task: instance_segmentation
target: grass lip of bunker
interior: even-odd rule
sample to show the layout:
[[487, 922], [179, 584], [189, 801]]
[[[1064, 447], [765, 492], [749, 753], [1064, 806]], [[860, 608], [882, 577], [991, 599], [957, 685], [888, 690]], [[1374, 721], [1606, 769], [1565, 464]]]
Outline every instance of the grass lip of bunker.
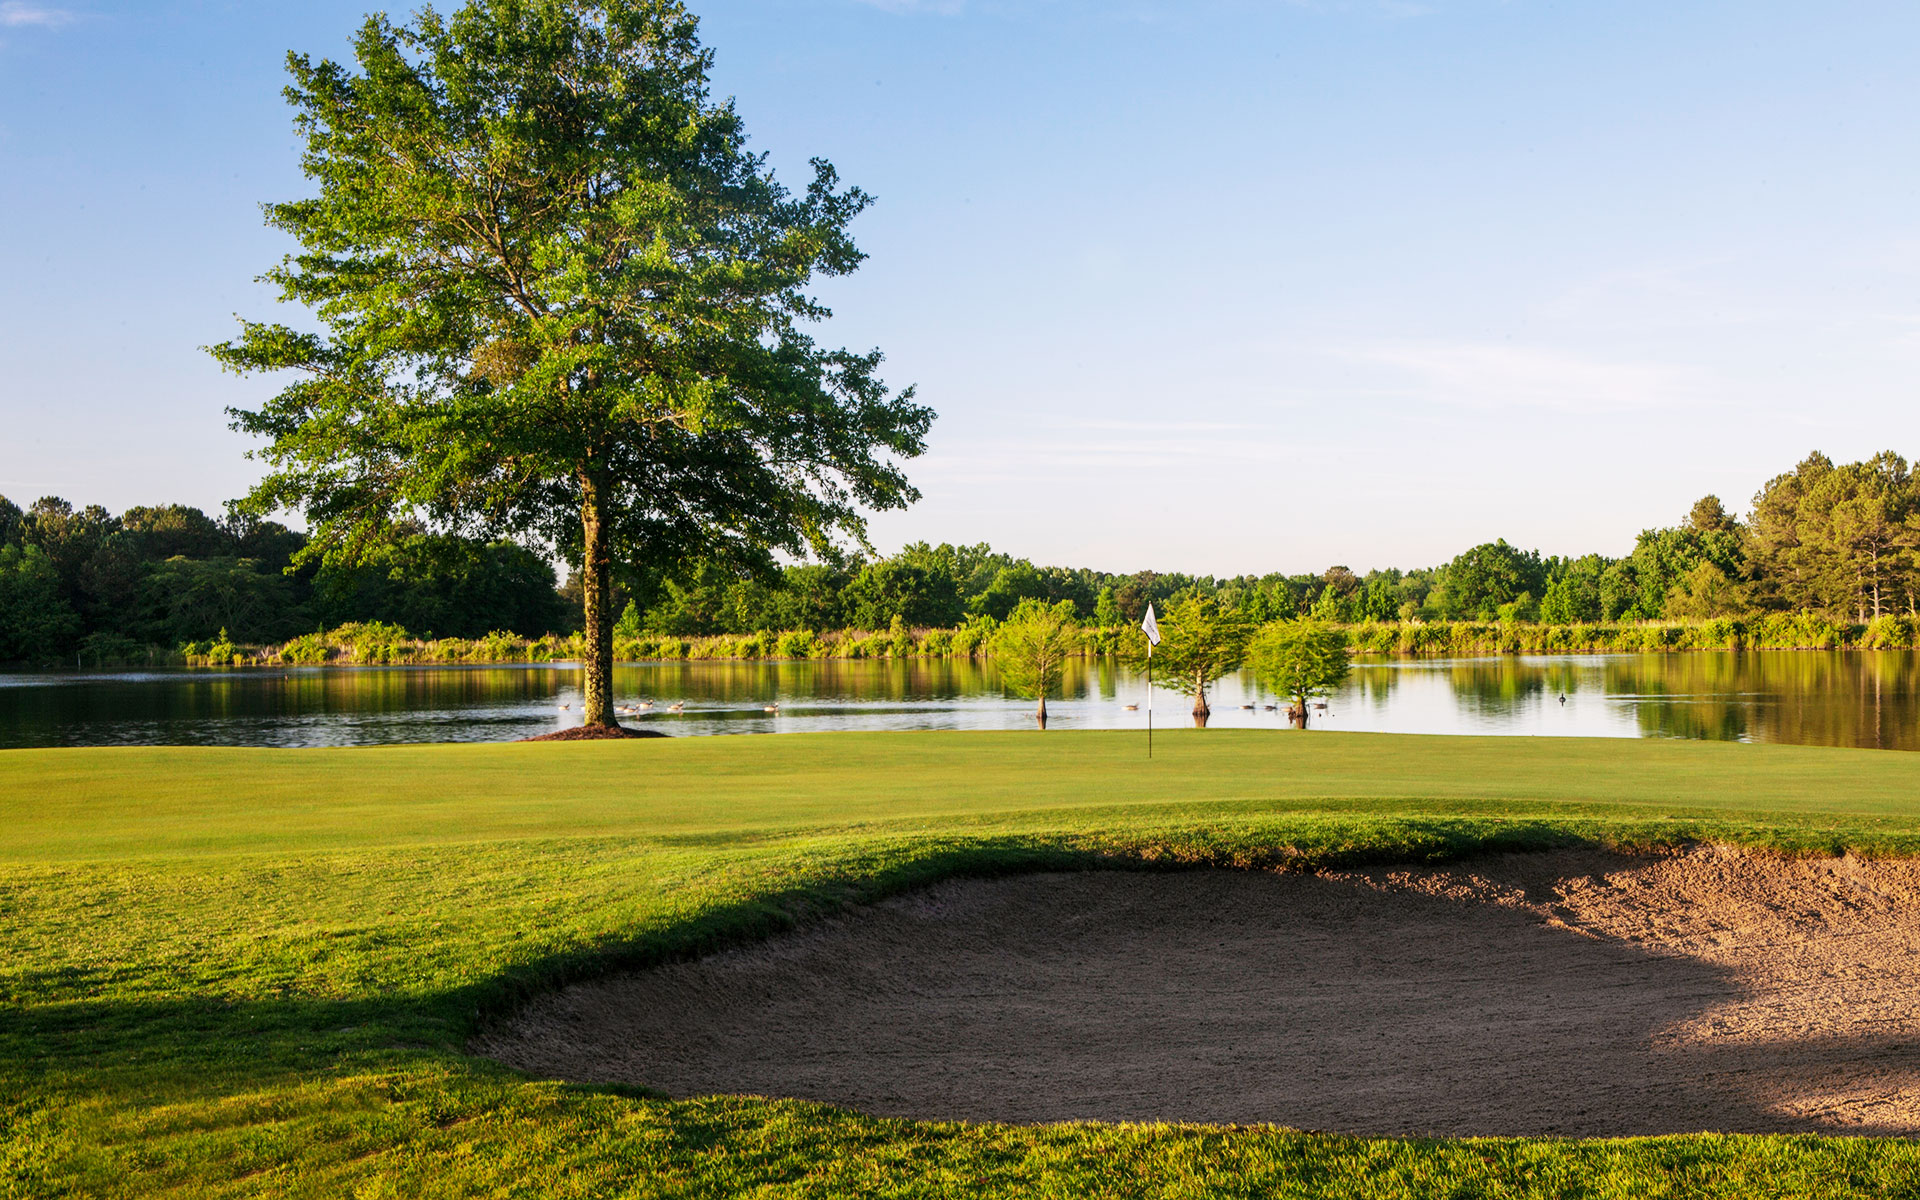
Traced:
[[799, 1097], [884, 1116], [1033, 1123], [1080, 1120], [1273, 1124], [1367, 1135], [1618, 1136], [1698, 1132], [1908, 1134], [1920, 1133], [1920, 1049], [1889, 1033], [1920, 1022], [1916, 959], [1920, 865], [1906, 860], [1798, 859], [1705, 847], [1637, 857], [1576, 850], [1481, 857], [1437, 868], [1393, 867], [1309, 874], [1105, 871], [946, 881], [753, 946], [563, 989], [480, 1034], [472, 1049], [542, 1077], [657, 1087], [677, 1096], [735, 1093]]

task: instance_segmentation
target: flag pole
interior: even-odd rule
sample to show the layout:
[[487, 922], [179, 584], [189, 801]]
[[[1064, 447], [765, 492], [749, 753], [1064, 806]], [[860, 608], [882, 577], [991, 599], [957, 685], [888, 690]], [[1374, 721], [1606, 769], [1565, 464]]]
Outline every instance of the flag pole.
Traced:
[[1152, 759], [1152, 714], [1153, 710], [1151, 672], [1151, 662], [1153, 649], [1160, 640], [1160, 632], [1152, 603], [1150, 600], [1141, 624], [1141, 630], [1146, 636], [1148, 645], [1146, 673], [1147, 693], [1147, 739], [1148, 757]]
[[1148, 758], [1153, 758], [1153, 712], [1151, 670], [1151, 662], [1153, 645], [1150, 640], [1147, 657], [1147, 738]]

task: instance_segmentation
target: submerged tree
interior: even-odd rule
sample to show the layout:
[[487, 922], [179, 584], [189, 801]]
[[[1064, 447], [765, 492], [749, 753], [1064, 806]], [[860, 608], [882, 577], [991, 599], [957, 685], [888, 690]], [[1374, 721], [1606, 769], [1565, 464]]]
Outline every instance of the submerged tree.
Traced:
[[318, 196], [267, 207], [269, 222], [302, 246], [266, 277], [318, 318], [321, 333], [255, 322], [213, 352], [230, 369], [303, 374], [258, 410], [233, 412], [236, 428], [265, 438], [270, 472], [245, 502], [251, 512], [304, 508], [314, 527], [308, 554], [350, 563], [412, 523], [539, 543], [582, 564], [587, 723], [610, 726], [614, 567], [660, 567], [700, 553], [769, 572], [774, 551], [801, 554], [864, 538], [863, 509], [899, 508], [917, 497], [896, 462], [919, 454], [933, 414], [876, 377], [880, 354], [821, 349], [800, 328], [830, 314], [804, 290], [815, 277], [847, 274], [863, 260], [846, 227], [870, 200], [818, 159], [804, 195], [789, 194], [746, 144], [739, 115], [708, 95], [709, 52], [697, 41], [697, 22], [677, 0], [474, 0], [449, 18], [425, 8], [404, 28], [370, 17], [353, 42], [359, 69], [290, 55], [290, 98]]
[[1347, 679], [1350, 669], [1347, 633], [1308, 619], [1271, 623], [1257, 633], [1248, 647], [1247, 663], [1258, 681], [1290, 700], [1288, 716], [1297, 727], [1306, 728], [1310, 701], [1329, 694]]
[[[1159, 619], [1162, 643], [1152, 650], [1152, 670], [1157, 683], [1194, 698], [1192, 713], [1197, 723], [1203, 725], [1210, 714], [1206, 691], [1220, 678], [1241, 666], [1253, 625], [1239, 613], [1223, 609], [1215, 596], [1190, 593], [1177, 599]], [[1144, 634], [1135, 640], [1128, 657], [1141, 662], [1146, 659]]]
[[993, 636], [992, 651], [1004, 686], [1019, 695], [1037, 699], [1036, 720], [1043, 731], [1047, 722], [1047, 697], [1060, 686], [1068, 659], [1081, 651], [1081, 631], [1073, 619], [1074, 607], [1070, 600], [1051, 605], [1036, 599], [1021, 600]]

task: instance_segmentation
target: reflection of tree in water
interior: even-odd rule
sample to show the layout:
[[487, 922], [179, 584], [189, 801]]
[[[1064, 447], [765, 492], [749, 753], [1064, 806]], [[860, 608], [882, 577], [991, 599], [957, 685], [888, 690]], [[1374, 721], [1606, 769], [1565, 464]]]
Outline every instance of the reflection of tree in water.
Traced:
[[281, 668], [176, 672], [144, 677], [106, 677], [53, 687], [0, 689], [0, 745], [167, 744], [349, 744], [366, 739], [357, 731], [371, 718], [400, 718], [380, 723], [381, 729], [410, 731], [397, 740], [441, 740], [446, 716], [514, 705], [542, 704], [577, 679], [577, 669], [544, 667]]
[[1522, 708], [1534, 707], [1547, 690], [1547, 667], [1541, 663], [1512, 658], [1483, 659], [1452, 663], [1447, 671], [1448, 682], [1461, 709], [1478, 716], [1496, 717], [1511, 716]]
[[[1335, 712], [1379, 714], [1375, 726], [1430, 731], [1488, 727], [1547, 732], [1590, 732], [1602, 708], [1610, 730], [1628, 716], [1643, 735], [1920, 750], [1920, 652], [1752, 651], [1453, 661], [1362, 660], [1333, 704]], [[56, 686], [0, 687], [0, 745], [164, 743], [310, 744], [518, 737], [569, 717], [556, 709], [570, 698], [577, 715], [578, 667], [542, 664], [530, 666], [349, 668], [179, 672], [65, 681]], [[629, 664], [616, 671], [616, 699], [657, 702], [642, 718], [672, 731], [671, 702], [685, 700], [688, 714], [762, 722], [762, 707], [778, 699], [792, 716], [817, 701], [824, 721], [850, 728], [888, 711], [913, 712], [913, 721], [938, 722], [944, 710], [985, 709], [1004, 701], [991, 662], [965, 659], [714, 661]], [[1096, 657], [1071, 662], [1061, 698], [1092, 701], [1100, 710], [1078, 716], [1092, 727], [1125, 720], [1118, 705], [1144, 701], [1141, 675]], [[1266, 698], [1250, 679], [1234, 703]], [[1562, 693], [1575, 702], [1565, 711], [1555, 703]]]
[[1401, 680], [1400, 671], [1392, 666], [1360, 660], [1356, 662], [1348, 683], [1336, 701], [1358, 706], [1371, 706], [1377, 713], [1386, 711]]
[[[922, 702], [1001, 695], [1000, 679], [990, 660], [955, 658], [741, 661], [725, 660], [635, 664], [616, 669], [615, 691], [622, 704], [631, 698], [671, 698], [721, 705], [748, 705], [774, 697], [835, 702]], [[1068, 663], [1058, 695], [1071, 700], [1094, 694], [1113, 697], [1125, 684], [1110, 662], [1076, 658]]]
[[1920, 750], [1920, 655], [1907, 651], [1853, 652], [1778, 652], [1660, 654], [1610, 661], [1606, 673], [1608, 695], [1635, 699], [1637, 723], [1644, 732], [1656, 736]]
[[1747, 694], [1748, 682], [1741, 673], [1738, 654], [1702, 653], [1681, 655], [1648, 655], [1609, 661], [1605, 669], [1606, 693], [1610, 698], [1633, 702], [1636, 724], [1646, 736], [1732, 741], [1754, 740], [1753, 719], [1759, 697]]
[[[1632, 703], [1638, 728], [1647, 736], [1920, 749], [1920, 655], [1913, 652], [1701, 652], [1554, 659], [1492, 658], [1418, 666], [1444, 674], [1460, 712], [1490, 720], [1508, 719], [1552, 706], [1559, 695], [1592, 696], [1598, 685], [1614, 703]], [[990, 661], [961, 659], [664, 662], [624, 667], [616, 677], [620, 697], [680, 698], [722, 706], [754, 706], [772, 697], [857, 704], [920, 703], [1000, 695], [999, 679]], [[1071, 661], [1061, 692], [1061, 698], [1138, 701], [1144, 680], [1107, 659]], [[399, 710], [426, 702], [423, 679], [407, 679], [407, 672], [370, 672], [351, 682], [330, 680], [322, 686], [360, 690], [354, 701], [336, 696], [331, 707]], [[1407, 664], [1361, 661], [1335, 705], [1389, 710], [1402, 683]], [[490, 670], [467, 682], [477, 703], [504, 682]], [[508, 691], [538, 691], [551, 682], [538, 670], [504, 685]], [[1247, 699], [1263, 694], [1250, 680], [1242, 680]], [[448, 680], [433, 683], [444, 702]]]
[[1591, 672], [1591, 665], [1569, 660], [1551, 660], [1542, 666], [1544, 689], [1547, 696], [1554, 699], [1563, 696], [1573, 697], [1581, 690], [1580, 677], [1583, 670]]

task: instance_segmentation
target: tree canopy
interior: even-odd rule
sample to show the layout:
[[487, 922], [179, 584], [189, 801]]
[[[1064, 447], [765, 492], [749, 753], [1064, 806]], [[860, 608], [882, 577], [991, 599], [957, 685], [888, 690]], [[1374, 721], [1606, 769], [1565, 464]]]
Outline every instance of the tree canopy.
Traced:
[[1258, 681], [1290, 700], [1289, 716], [1295, 725], [1305, 729], [1311, 700], [1329, 694], [1346, 680], [1350, 672], [1347, 633], [1318, 622], [1304, 619], [1271, 623], [1260, 630], [1248, 645], [1247, 664]]
[[1052, 605], [1033, 599], [1020, 600], [995, 634], [991, 645], [1004, 687], [1014, 693], [1037, 700], [1036, 719], [1043, 730], [1047, 721], [1047, 697], [1061, 685], [1068, 659], [1082, 651], [1080, 631], [1073, 619], [1073, 605], [1068, 600]]
[[1920, 486], [1905, 459], [1889, 450], [1862, 462], [1837, 466], [1823, 454], [1813, 453], [1791, 472], [1772, 479], [1755, 498], [1751, 529], [1764, 585], [1784, 606], [1850, 613], [1860, 620], [1900, 607], [1912, 612], [1920, 589]]
[[[1254, 624], [1243, 614], [1223, 607], [1217, 597], [1195, 591], [1180, 596], [1159, 619], [1163, 640], [1150, 651], [1155, 680], [1194, 699], [1193, 714], [1202, 723], [1210, 713], [1206, 693], [1213, 683], [1242, 664]], [[1144, 633], [1137, 638], [1131, 657], [1143, 661], [1147, 658]]]
[[301, 508], [312, 522], [311, 555], [353, 561], [412, 520], [443, 530], [530, 540], [581, 563], [589, 724], [611, 724], [612, 590], [616, 563], [663, 567], [701, 554], [769, 573], [775, 552], [820, 553], [864, 536], [863, 510], [901, 507], [917, 497], [897, 463], [920, 453], [933, 413], [878, 379], [879, 355], [821, 348], [804, 329], [831, 314], [806, 290], [816, 278], [850, 273], [862, 261], [847, 226], [870, 201], [816, 158], [808, 187], [793, 195], [747, 146], [740, 115], [708, 94], [710, 55], [678, 0], [473, 0], [447, 18], [427, 8], [405, 26], [369, 17], [352, 42], [357, 69], [291, 54], [289, 90], [315, 196], [267, 206], [269, 221], [301, 246], [268, 275], [285, 300], [307, 306], [321, 330], [252, 322], [214, 354], [235, 371], [297, 372], [298, 378], [257, 410], [235, 410], [235, 427], [262, 438], [271, 470], [246, 500], [251, 512]]

